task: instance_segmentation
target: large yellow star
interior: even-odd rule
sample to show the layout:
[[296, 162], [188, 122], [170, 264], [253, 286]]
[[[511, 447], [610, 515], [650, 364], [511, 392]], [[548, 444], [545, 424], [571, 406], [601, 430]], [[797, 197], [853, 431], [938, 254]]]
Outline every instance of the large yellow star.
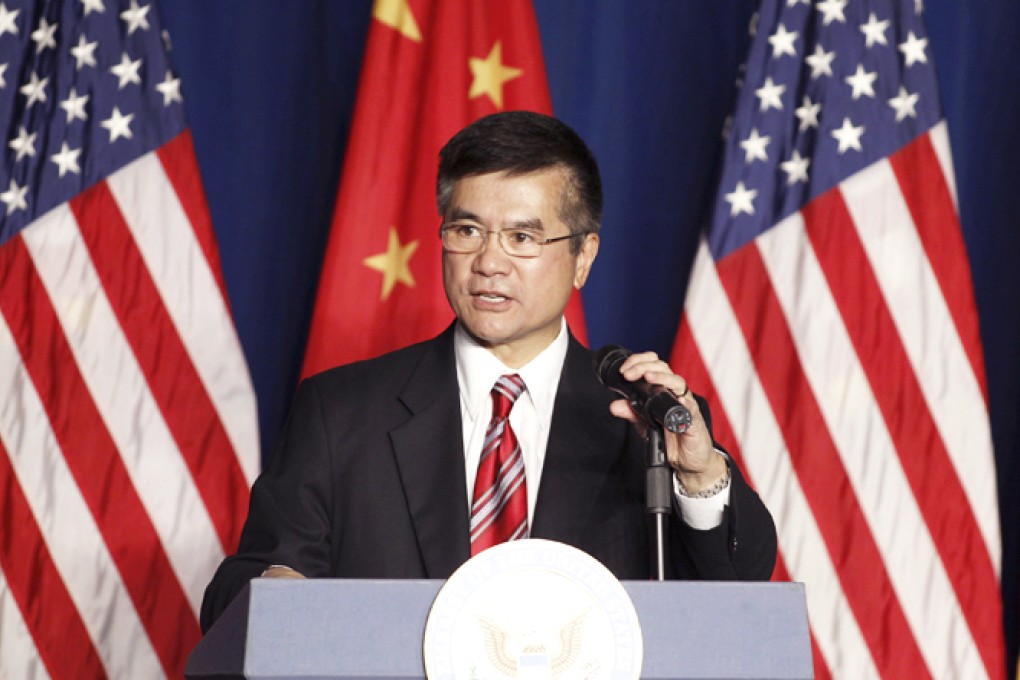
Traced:
[[469, 93], [471, 99], [487, 94], [498, 110], [503, 110], [503, 84], [507, 81], [519, 77], [524, 72], [520, 69], [504, 66], [502, 62], [502, 52], [501, 41], [496, 41], [489, 54], [485, 59], [469, 57], [469, 67], [473, 75], [473, 81]]
[[363, 264], [383, 274], [383, 283], [380, 299], [386, 301], [398, 281], [410, 287], [415, 287], [415, 282], [409, 266], [409, 261], [418, 246], [418, 240], [413, 240], [405, 245], [401, 245], [398, 233], [395, 227], [390, 227], [387, 251], [364, 259]]

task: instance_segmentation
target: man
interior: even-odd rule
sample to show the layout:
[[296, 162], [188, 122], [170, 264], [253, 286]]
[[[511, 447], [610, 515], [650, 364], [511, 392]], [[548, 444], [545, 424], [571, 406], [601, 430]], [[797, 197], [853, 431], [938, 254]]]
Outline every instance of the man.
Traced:
[[[528, 536], [563, 541], [592, 554], [621, 579], [648, 579], [651, 569], [646, 508], [643, 427], [625, 400], [617, 400], [596, 380], [591, 354], [568, 333], [562, 316], [573, 288], [582, 288], [598, 252], [602, 199], [597, 163], [573, 130], [553, 118], [528, 112], [508, 112], [483, 118], [458, 133], [441, 151], [437, 195], [442, 227], [444, 287], [457, 322], [436, 338], [372, 360], [340, 367], [309, 378], [301, 385], [280, 442], [252, 491], [250, 511], [237, 554], [224, 561], [206, 592], [201, 615], [205, 630], [252, 577], [446, 578], [471, 555], [498, 541]], [[665, 386], [692, 412], [692, 425], [682, 436], [666, 432], [667, 459], [675, 472], [675, 508], [670, 527], [669, 577], [713, 579], [769, 579], [776, 557], [776, 536], [771, 516], [731, 462], [713, 446], [706, 402], [692, 395], [685, 380], [650, 352], [630, 356], [620, 368], [624, 378]]]

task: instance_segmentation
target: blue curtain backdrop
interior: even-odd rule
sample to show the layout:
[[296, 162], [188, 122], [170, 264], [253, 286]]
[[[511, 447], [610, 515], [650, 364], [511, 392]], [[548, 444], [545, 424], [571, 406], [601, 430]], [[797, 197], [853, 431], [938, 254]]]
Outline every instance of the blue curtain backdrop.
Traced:
[[[352, 111], [372, 0], [319, 1], [271, 0], [162, 0], [161, 10], [172, 39], [174, 61], [183, 79], [185, 101], [220, 246], [231, 304], [257, 392], [264, 450], [268, 452], [285, 416], [298, 374]], [[723, 122], [734, 104], [736, 80], [749, 43], [747, 28], [757, 4], [754, 0], [601, 0], [535, 0], [555, 111], [589, 141], [601, 163], [607, 195], [602, 250], [584, 297], [592, 345], [611, 342], [668, 355], [679, 317], [694, 244], [713, 196]], [[925, 9], [954, 154], [963, 229], [973, 269], [985, 348], [1004, 531], [1003, 585], [1009, 658], [1016, 658], [1020, 503], [1020, 219], [1020, 62], [1012, 52], [1020, 42], [1020, 4], [1013, 0], [930, 1]]]

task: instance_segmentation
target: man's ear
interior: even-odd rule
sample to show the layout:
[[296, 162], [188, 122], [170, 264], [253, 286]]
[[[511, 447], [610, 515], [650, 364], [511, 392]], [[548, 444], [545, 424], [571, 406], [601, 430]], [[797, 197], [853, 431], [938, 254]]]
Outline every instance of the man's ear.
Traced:
[[586, 282], [591, 268], [596, 258], [599, 247], [599, 238], [597, 234], [587, 234], [579, 252], [576, 257], [574, 281], [574, 287], [580, 290]]

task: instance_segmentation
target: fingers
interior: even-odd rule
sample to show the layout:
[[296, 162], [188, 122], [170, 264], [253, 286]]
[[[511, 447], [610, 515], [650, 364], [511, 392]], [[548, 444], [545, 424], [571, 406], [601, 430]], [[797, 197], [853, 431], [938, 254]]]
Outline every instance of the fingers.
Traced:
[[658, 357], [655, 351], [631, 354], [621, 365], [620, 371], [624, 378], [631, 381], [637, 380], [642, 378], [649, 383], [663, 386], [679, 399], [683, 400], [690, 396], [690, 388], [685, 379], [673, 372], [668, 363]]
[[[719, 466], [718, 455], [715, 451], [712, 440], [690, 387], [685, 378], [674, 373], [668, 364], [651, 351], [631, 355], [620, 365], [620, 372], [625, 379], [631, 381], [642, 379], [651, 384], [661, 386], [668, 390], [690, 410], [692, 418], [691, 426], [680, 435], [666, 430], [664, 438], [667, 458], [671, 467], [681, 476], [686, 488], [703, 488], [702, 480], [710, 477], [713, 484], [721, 474], [717, 474]], [[626, 400], [620, 399], [609, 404], [611, 413], [635, 424], [641, 436], [646, 436], [647, 425], [631, 408]]]
[[300, 579], [304, 579], [305, 576], [292, 568], [281, 565], [274, 565], [262, 572], [261, 577], [266, 578]]
[[[649, 384], [663, 387], [674, 395], [690, 411], [692, 418], [692, 426], [682, 435], [688, 439], [697, 439], [697, 433], [704, 429], [701, 422], [700, 411], [689, 386], [684, 378], [674, 373], [668, 364], [653, 352], [643, 352], [629, 355], [620, 366], [620, 371], [625, 380], [632, 381], [642, 379]], [[647, 424], [631, 407], [626, 399], [619, 399], [611, 403], [610, 410], [612, 414], [634, 424], [643, 435]]]
[[636, 414], [626, 399], [618, 399], [610, 403], [610, 412], [614, 415], [630, 422], [636, 425], [643, 425], [643, 421]]

